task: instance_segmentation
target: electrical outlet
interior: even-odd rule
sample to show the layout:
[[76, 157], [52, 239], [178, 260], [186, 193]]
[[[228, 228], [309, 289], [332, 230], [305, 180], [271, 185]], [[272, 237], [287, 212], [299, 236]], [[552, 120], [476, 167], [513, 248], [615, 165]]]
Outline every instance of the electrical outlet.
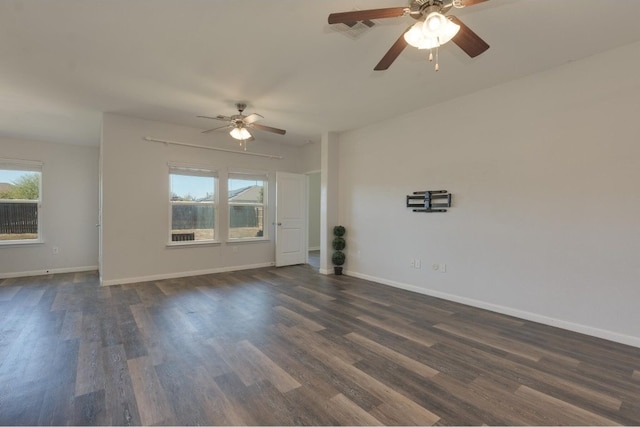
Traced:
[[442, 264], [440, 268], [440, 272], [442, 273], [446, 273], [447, 269], [447, 265], [446, 264]]
[[53, 254], [59, 254], [59, 248], [57, 246], [53, 246], [52, 249]]
[[415, 259], [411, 259], [410, 262], [410, 267], [414, 268], [416, 267], [416, 263]]
[[421, 261], [420, 259], [416, 259], [415, 262], [415, 267], [416, 269], [420, 269], [421, 267]]
[[433, 265], [432, 263], [432, 268], [434, 271], [438, 271], [440, 267], [439, 264], [435, 263]]

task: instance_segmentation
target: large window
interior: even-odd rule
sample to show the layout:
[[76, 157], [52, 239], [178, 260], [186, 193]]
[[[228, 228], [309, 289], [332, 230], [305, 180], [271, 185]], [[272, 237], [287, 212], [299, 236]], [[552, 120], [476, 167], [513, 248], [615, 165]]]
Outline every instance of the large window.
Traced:
[[216, 207], [217, 179], [214, 171], [200, 169], [177, 167], [171, 166], [170, 171], [170, 241], [175, 244], [193, 242], [216, 241]]
[[261, 239], [265, 238], [265, 216], [267, 204], [267, 198], [266, 189], [268, 180], [266, 175], [245, 174], [237, 173], [229, 173], [228, 184], [229, 226], [229, 240], [248, 239]]
[[41, 184], [42, 164], [37, 162], [29, 162], [6, 160], [0, 159], [0, 244], [37, 242], [41, 241], [40, 234]]

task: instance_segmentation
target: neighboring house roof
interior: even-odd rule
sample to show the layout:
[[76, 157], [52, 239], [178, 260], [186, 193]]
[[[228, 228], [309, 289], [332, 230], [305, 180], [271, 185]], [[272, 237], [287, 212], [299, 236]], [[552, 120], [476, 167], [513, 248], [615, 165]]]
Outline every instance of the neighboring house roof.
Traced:
[[260, 199], [260, 193], [263, 187], [256, 185], [251, 186], [229, 191], [229, 196], [228, 200], [231, 202], [241, 203], [242, 202], [255, 202]]
[[[229, 190], [229, 195], [228, 199], [230, 202], [243, 203], [243, 202], [250, 203], [254, 203], [258, 200], [260, 200], [261, 195], [262, 187], [258, 185], [253, 185], [233, 190]], [[195, 200], [196, 202], [211, 201], [213, 200], [214, 195], [208, 195], [207, 197], [199, 198]], [[181, 197], [175, 196], [170, 200], [175, 201], [182, 201]]]
[[10, 190], [15, 185], [8, 183], [0, 183], [0, 193]]

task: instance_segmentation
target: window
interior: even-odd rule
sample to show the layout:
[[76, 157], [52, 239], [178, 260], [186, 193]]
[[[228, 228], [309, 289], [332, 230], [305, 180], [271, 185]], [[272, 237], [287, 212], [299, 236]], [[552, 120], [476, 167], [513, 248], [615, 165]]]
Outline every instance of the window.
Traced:
[[266, 175], [255, 175], [236, 173], [229, 173], [228, 184], [229, 226], [229, 240], [248, 239], [262, 239], [266, 237], [264, 231], [267, 195], [266, 188], [268, 180]]
[[175, 167], [171, 166], [170, 171], [170, 241], [174, 244], [178, 242], [209, 242], [217, 240], [216, 231], [216, 201], [217, 177], [214, 171], [199, 169]]
[[41, 185], [42, 163], [21, 161], [4, 160], [0, 159], [0, 244], [17, 243], [32, 243], [41, 241], [40, 232]]

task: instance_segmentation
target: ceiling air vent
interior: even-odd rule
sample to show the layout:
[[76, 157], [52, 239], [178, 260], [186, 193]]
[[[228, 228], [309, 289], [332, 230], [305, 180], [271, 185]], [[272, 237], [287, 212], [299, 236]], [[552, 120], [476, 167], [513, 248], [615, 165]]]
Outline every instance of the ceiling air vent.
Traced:
[[371, 28], [377, 24], [373, 21], [369, 20], [365, 20], [363, 21], [351, 22], [333, 26], [331, 28], [336, 31], [341, 33], [353, 39], [357, 39]]

